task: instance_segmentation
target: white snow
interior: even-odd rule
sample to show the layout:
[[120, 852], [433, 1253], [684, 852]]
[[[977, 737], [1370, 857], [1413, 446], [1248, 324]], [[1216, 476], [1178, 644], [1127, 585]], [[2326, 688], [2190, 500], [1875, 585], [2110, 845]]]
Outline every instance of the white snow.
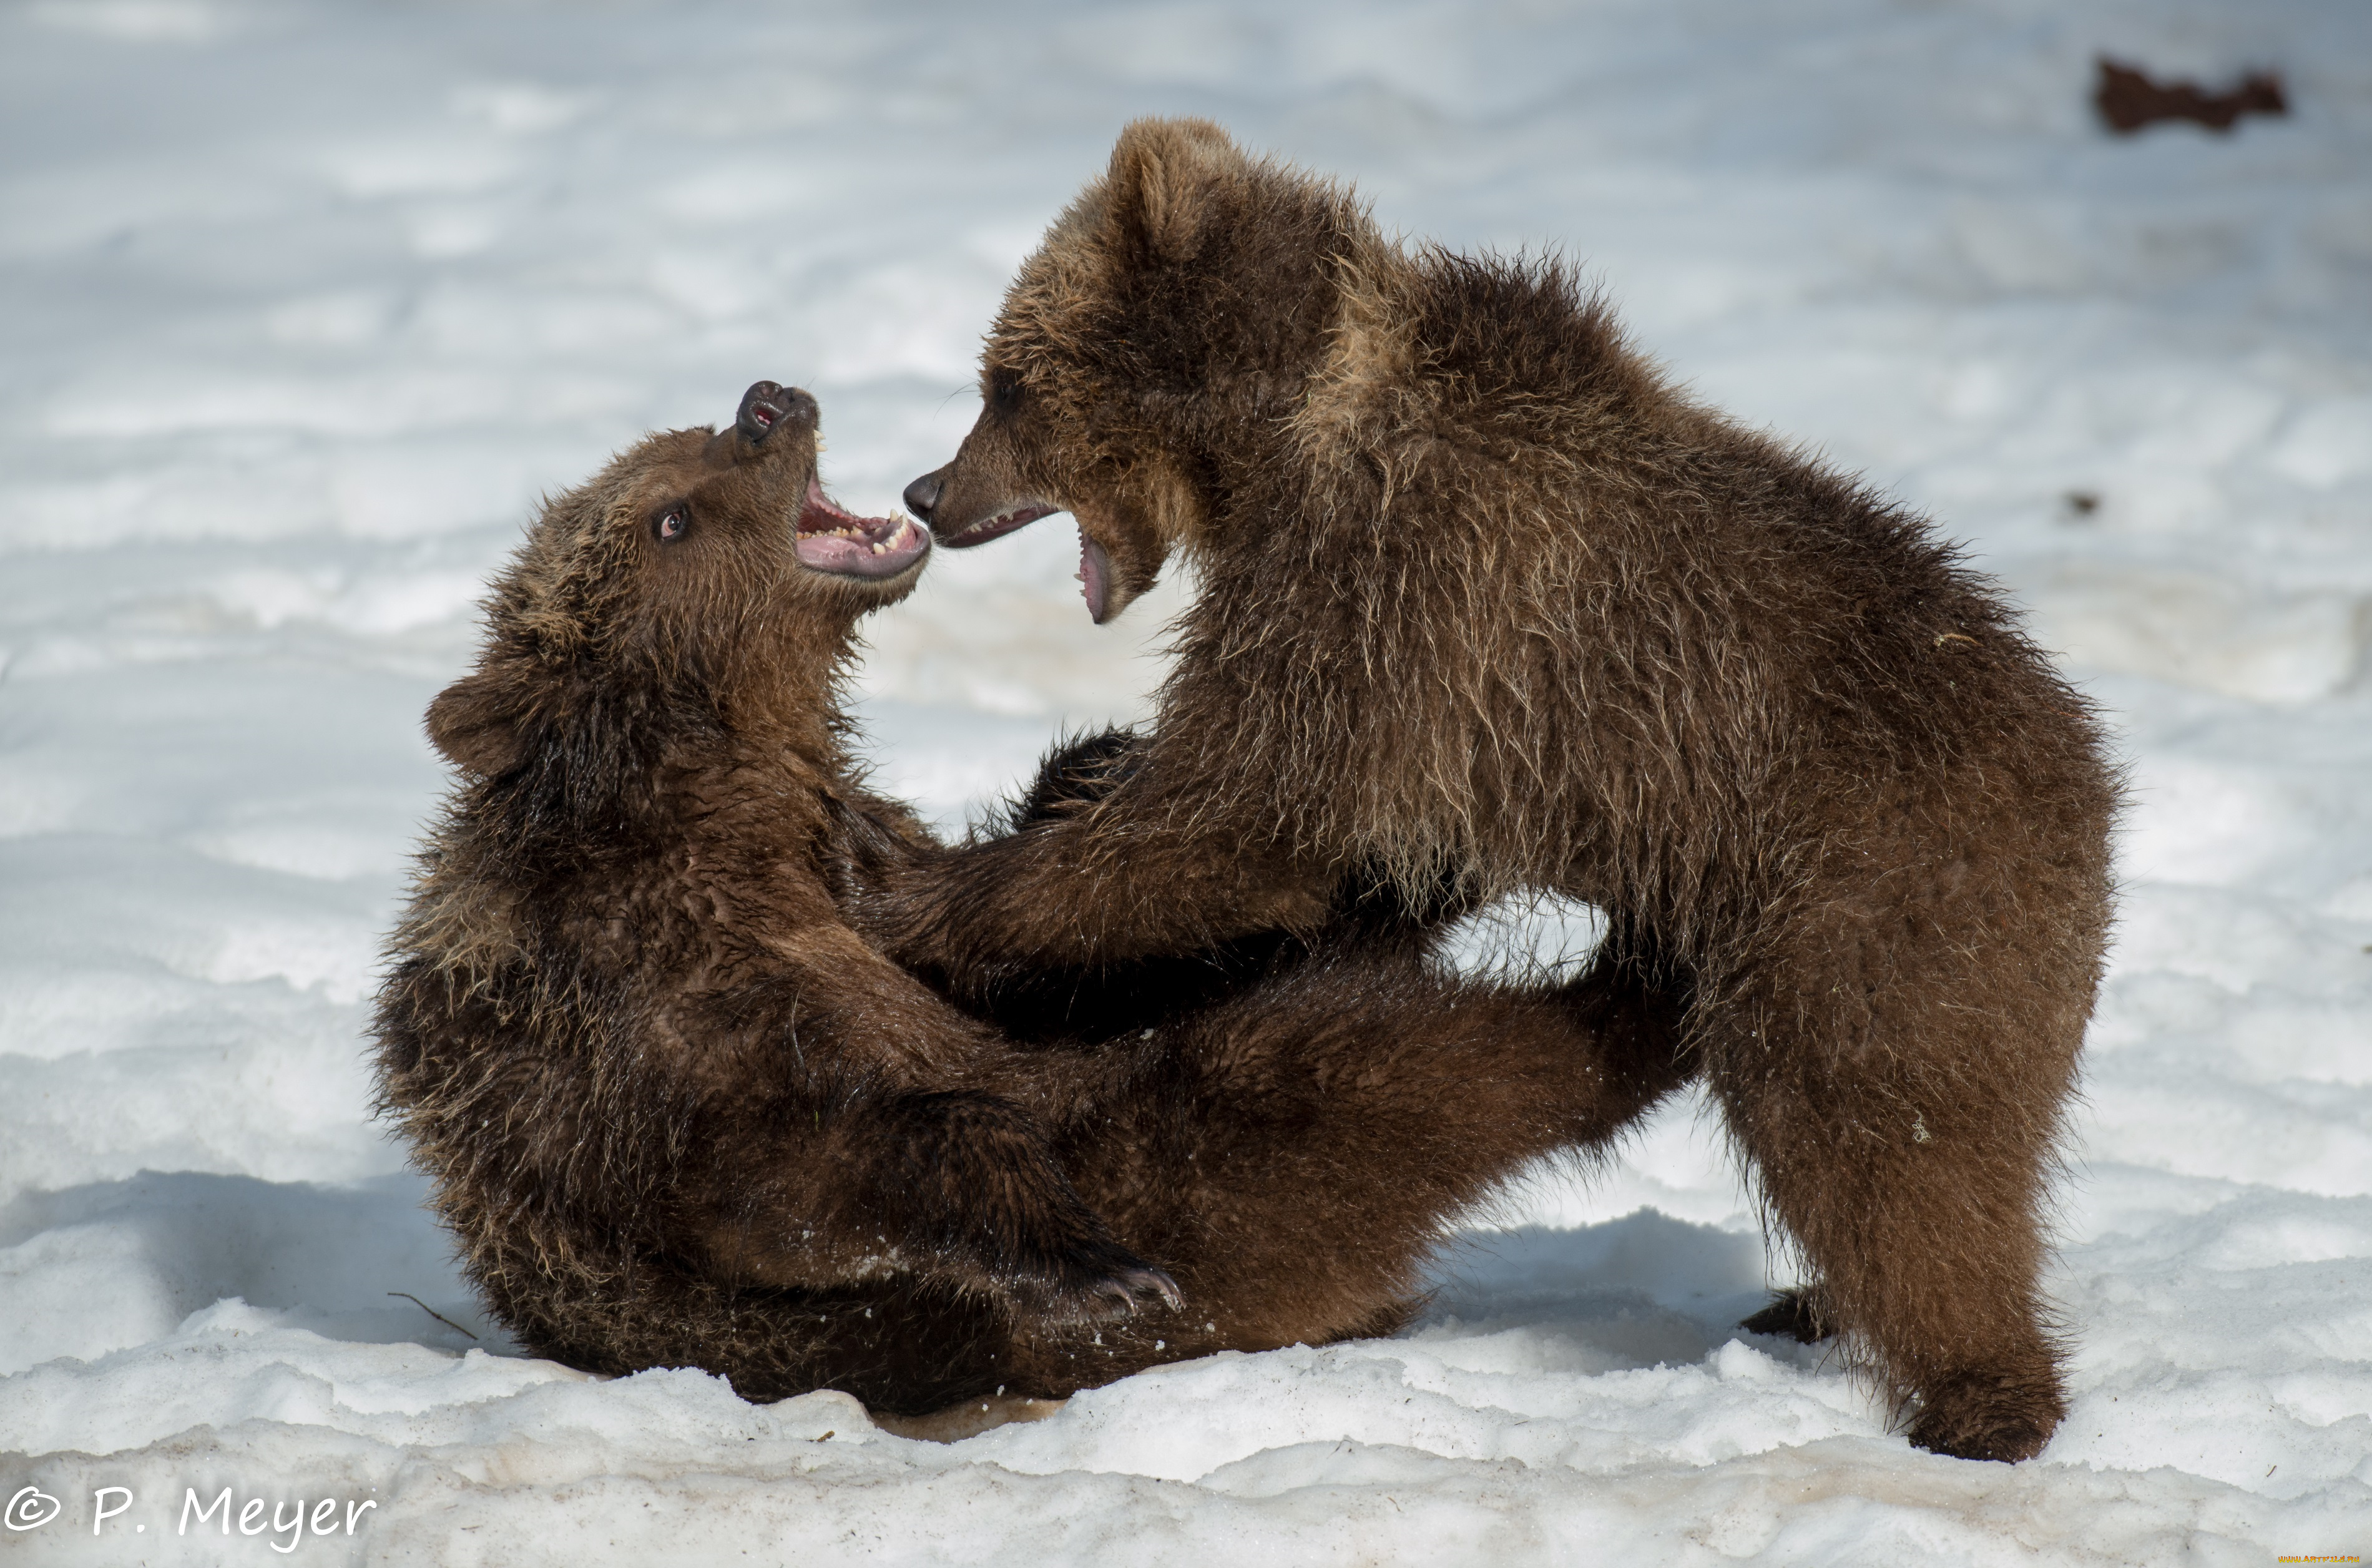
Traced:
[[[315, 0], [45, 0], [0, 7], [0, 1498], [13, 1506], [5, 1556], [29, 1562], [2245, 1562], [2372, 1549], [2372, 13], [2355, 0], [1406, 5], [477, 5]], [[969, 364], [1006, 274], [1132, 114], [1209, 112], [1250, 143], [1357, 180], [1389, 225], [1464, 247], [1560, 246], [1602, 276], [1644, 343], [1705, 395], [1926, 505], [2029, 606], [2041, 636], [2115, 714], [2134, 781], [2122, 935], [2092, 1040], [2052, 1283], [2073, 1345], [2074, 1414], [2041, 1459], [2011, 1469], [1921, 1455], [1836, 1365], [1728, 1327], [1787, 1273], [1694, 1104], [1664, 1114], [1592, 1182], [1542, 1172], [1445, 1252], [1436, 1307], [1402, 1339], [1170, 1366], [952, 1446], [888, 1436], [838, 1395], [752, 1408], [692, 1371], [600, 1381], [511, 1353], [459, 1284], [401, 1155], [371, 1121], [359, 1032], [413, 834], [441, 783], [417, 715], [471, 652], [474, 595], [533, 504], [647, 426], [718, 421], [759, 376], [800, 380], [822, 399], [836, 493], [874, 509], [948, 453], [973, 414]], [[948, 822], [1021, 772], [1057, 727], [1142, 712], [1173, 586], [1115, 630], [1087, 623], [1062, 523], [933, 563], [922, 592], [877, 621], [862, 686], [883, 781]], [[2097, 50], [2213, 78], [2279, 66], [2295, 115], [2111, 139], [2084, 102]], [[1503, 939], [1574, 946], [1587, 922]]]

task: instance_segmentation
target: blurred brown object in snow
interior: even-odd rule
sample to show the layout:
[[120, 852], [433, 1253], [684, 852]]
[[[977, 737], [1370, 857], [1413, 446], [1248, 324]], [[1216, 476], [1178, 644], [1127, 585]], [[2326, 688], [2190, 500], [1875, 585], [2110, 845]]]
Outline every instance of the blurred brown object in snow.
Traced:
[[2099, 77], [2093, 100], [2103, 121], [2117, 134], [2131, 134], [2157, 121], [2189, 120], [2218, 132], [2228, 132], [2241, 114], [2286, 115], [2287, 106], [2281, 77], [2274, 72], [2250, 73], [2230, 90], [2211, 95], [2191, 81], [2180, 81], [2162, 86], [2140, 69], [2099, 56]]

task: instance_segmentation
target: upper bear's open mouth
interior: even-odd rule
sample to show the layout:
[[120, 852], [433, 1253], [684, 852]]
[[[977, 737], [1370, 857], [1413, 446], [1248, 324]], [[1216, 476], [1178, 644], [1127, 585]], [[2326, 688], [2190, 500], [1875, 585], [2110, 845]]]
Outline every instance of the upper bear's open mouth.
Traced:
[[950, 549], [970, 548], [1017, 530], [1033, 522], [1060, 511], [1061, 507], [1032, 503], [992, 516], [955, 532], [941, 536], [938, 542]]
[[919, 563], [931, 547], [930, 535], [910, 517], [859, 517], [840, 508], [825, 495], [817, 478], [810, 477], [796, 526], [796, 553], [803, 565], [820, 573], [876, 580], [896, 575]]

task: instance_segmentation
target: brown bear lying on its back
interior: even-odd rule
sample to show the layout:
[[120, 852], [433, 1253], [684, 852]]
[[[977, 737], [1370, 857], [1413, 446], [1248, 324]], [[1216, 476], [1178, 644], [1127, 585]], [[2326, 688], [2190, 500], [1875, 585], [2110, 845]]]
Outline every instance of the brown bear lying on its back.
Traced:
[[[492, 1310], [531, 1350], [596, 1371], [691, 1365], [723, 1373], [753, 1400], [836, 1387], [890, 1411], [922, 1412], [988, 1393], [1054, 1398], [1163, 1360], [1389, 1330], [1404, 1317], [1414, 1272], [1446, 1219], [1531, 1156], [1603, 1139], [1662, 1086], [1624, 1063], [1669, 1055], [1671, 1043], [1599, 1028], [1587, 1003], [1434, 979], [1409, 941], [1355, 939], [1377, 923], [1351, 906], [1321, 944], [1253, 943], [1225, 965], [1147, 966], [1013, 985], [999, 1005], [1046, 1037], [1023, 1046], [962, 1014], [865, 944], [843, 920], [843, 892], [884, 865], [936, 854], [903, 809], [865, 793], [847, 761], [836, 697], [858, 619], [912, 588], [928, 543], [915, 526], [848, 517], [815, 482], [816, 404], [805, 392], [759, 382], [733, 427], [650, 436], [586, 486], [552, 501], [494, 593], [481, 666], [436, 700], [430, 734], [464, 774], [430, 841], [376, 1016], [381, 1088]], [[1095, 793], [1102, 741], [1053, 768], [1022, 815], [1052, 819]]]
[[1206, 122], [1138, 122], [1012, 285], [983, 355], [983, 413], [953, 461], [907, 491], [942, 544], [973, 545], [1060, 509], [1076, 516], [1088, 610], [1108, 621], [1182, 551], [1200, 574], [1154, 730], [1108, 797], [909, 879], [862, 918], [890, 952], [959, 988], [991, 989], [1013, 971], [1192, 949], [1250, 928], [1315, 923], [1356, 868], [1379, 864], [1412, 896], [1557, 889], [1606, 912], [1600, 979], [1645, 976], [1691, 1001], [1678, 1074], [1703, 1077], [1773, 1214], [1818, 1271], [1818, 1285], [1756, 1325], [1843, 1332], [1915, 1406], [1912, 1440], [1952, 1455], [2017, 1459], [2039, 1450], [2064, 1411], [2056, 1353], [2041, 1319], [2039, 1204], [2096, 989], [2110, 909], [2109, 835], [2118, 791], [2090, 712], [1921, 518], [1672, 391], [1560, 266], [1401, 249], [1341, 187], [1246, 157]]

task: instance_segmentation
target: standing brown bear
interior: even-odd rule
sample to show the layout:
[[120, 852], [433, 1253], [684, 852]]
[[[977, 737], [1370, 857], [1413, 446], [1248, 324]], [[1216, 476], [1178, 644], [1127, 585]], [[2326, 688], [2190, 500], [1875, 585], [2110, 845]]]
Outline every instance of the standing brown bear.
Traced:
[[942, 544], [969, 547], [1060, 509], [1076, 517], [1088, 611], [1110, 620], [1180, 551], [1200, 574], [1157, 717], [1123, 783], [1088, 807], [901, 881], [865, 919], [892, 953], [966, 986], [1037, 967], [1191, 949], [1249, 928], [1317, 923], [1353, 868], [1378, 864], [1413, 899], [1552, 889], [1598, 905], [1610, 923], [1599, 974], [1649, 976], [1689, 1004], [1680, 1070], [1703, 1075], [1768, 1206], [1818, 1277], [1753, 1325], [1842, 1334], [1913, 1405], [1912, 1441], [1950, 1455], [2017, 1460], [2041, 1449], [2065, 1410], [2057, 1353], [2039, 1301], [2040, 1204], [2098, 982], [2111, 906], [2109, 837], [2119, 788], [2090, 712], [1924, 519], [1675, 392], [1560, 264], [1408, 250], [1384, 238], [1346, 188], [1244, 155], [1207, 122], [1141, 121], [1122, 133], [1108, 168], [1054, 224], [1007, 294], [983, 354], [984, 411], [953, 461], [907, 492]]
[[[1445, 1222], [1532, 1157], [1601, 1142], [1669, 1084], [1626, 1064], [1669, 1057], [1672, 1043], [1625, 1032], [1648, 1009], [1601, 984], [1576, 997], [1438, 979], [1386, 918], [1353, 900], [1320, 944], [1258, 940], [1215, 958], [1017, 981], [997, 1002], [1039, 1037], [1020, 1043], [955, 1008], [865, 943], [843, 918], [843, 897], [881, 867], [937, 854], [903, 809], [866, 793], [849, 764], [837, 694], [860, 617], [911, 590], [929, 545], [913, 522], [850, 517], [816, 482], [816, 402], [803, 391], [759, 382], [731, 428], [655, 435], [546, 508], [493, 594], [480, 667], [436, 699], [429, 731], [463, 776], [428, 844], [376, 1015], [382, 1103], [410, 1139], [471, 1280], [526, 1347], [594, 1371], [693, 1365], [724, 1374], [752, 1400], [834, 1387], [907, 1415], [990, 1395], [1058, 1397], [1164, 1360], [1389, 1330], [1405, 1318], [1416, 1272]], [[1103, 785], [1109, 742], [1061, 759], [1018, 815], [1052, 821]]]

